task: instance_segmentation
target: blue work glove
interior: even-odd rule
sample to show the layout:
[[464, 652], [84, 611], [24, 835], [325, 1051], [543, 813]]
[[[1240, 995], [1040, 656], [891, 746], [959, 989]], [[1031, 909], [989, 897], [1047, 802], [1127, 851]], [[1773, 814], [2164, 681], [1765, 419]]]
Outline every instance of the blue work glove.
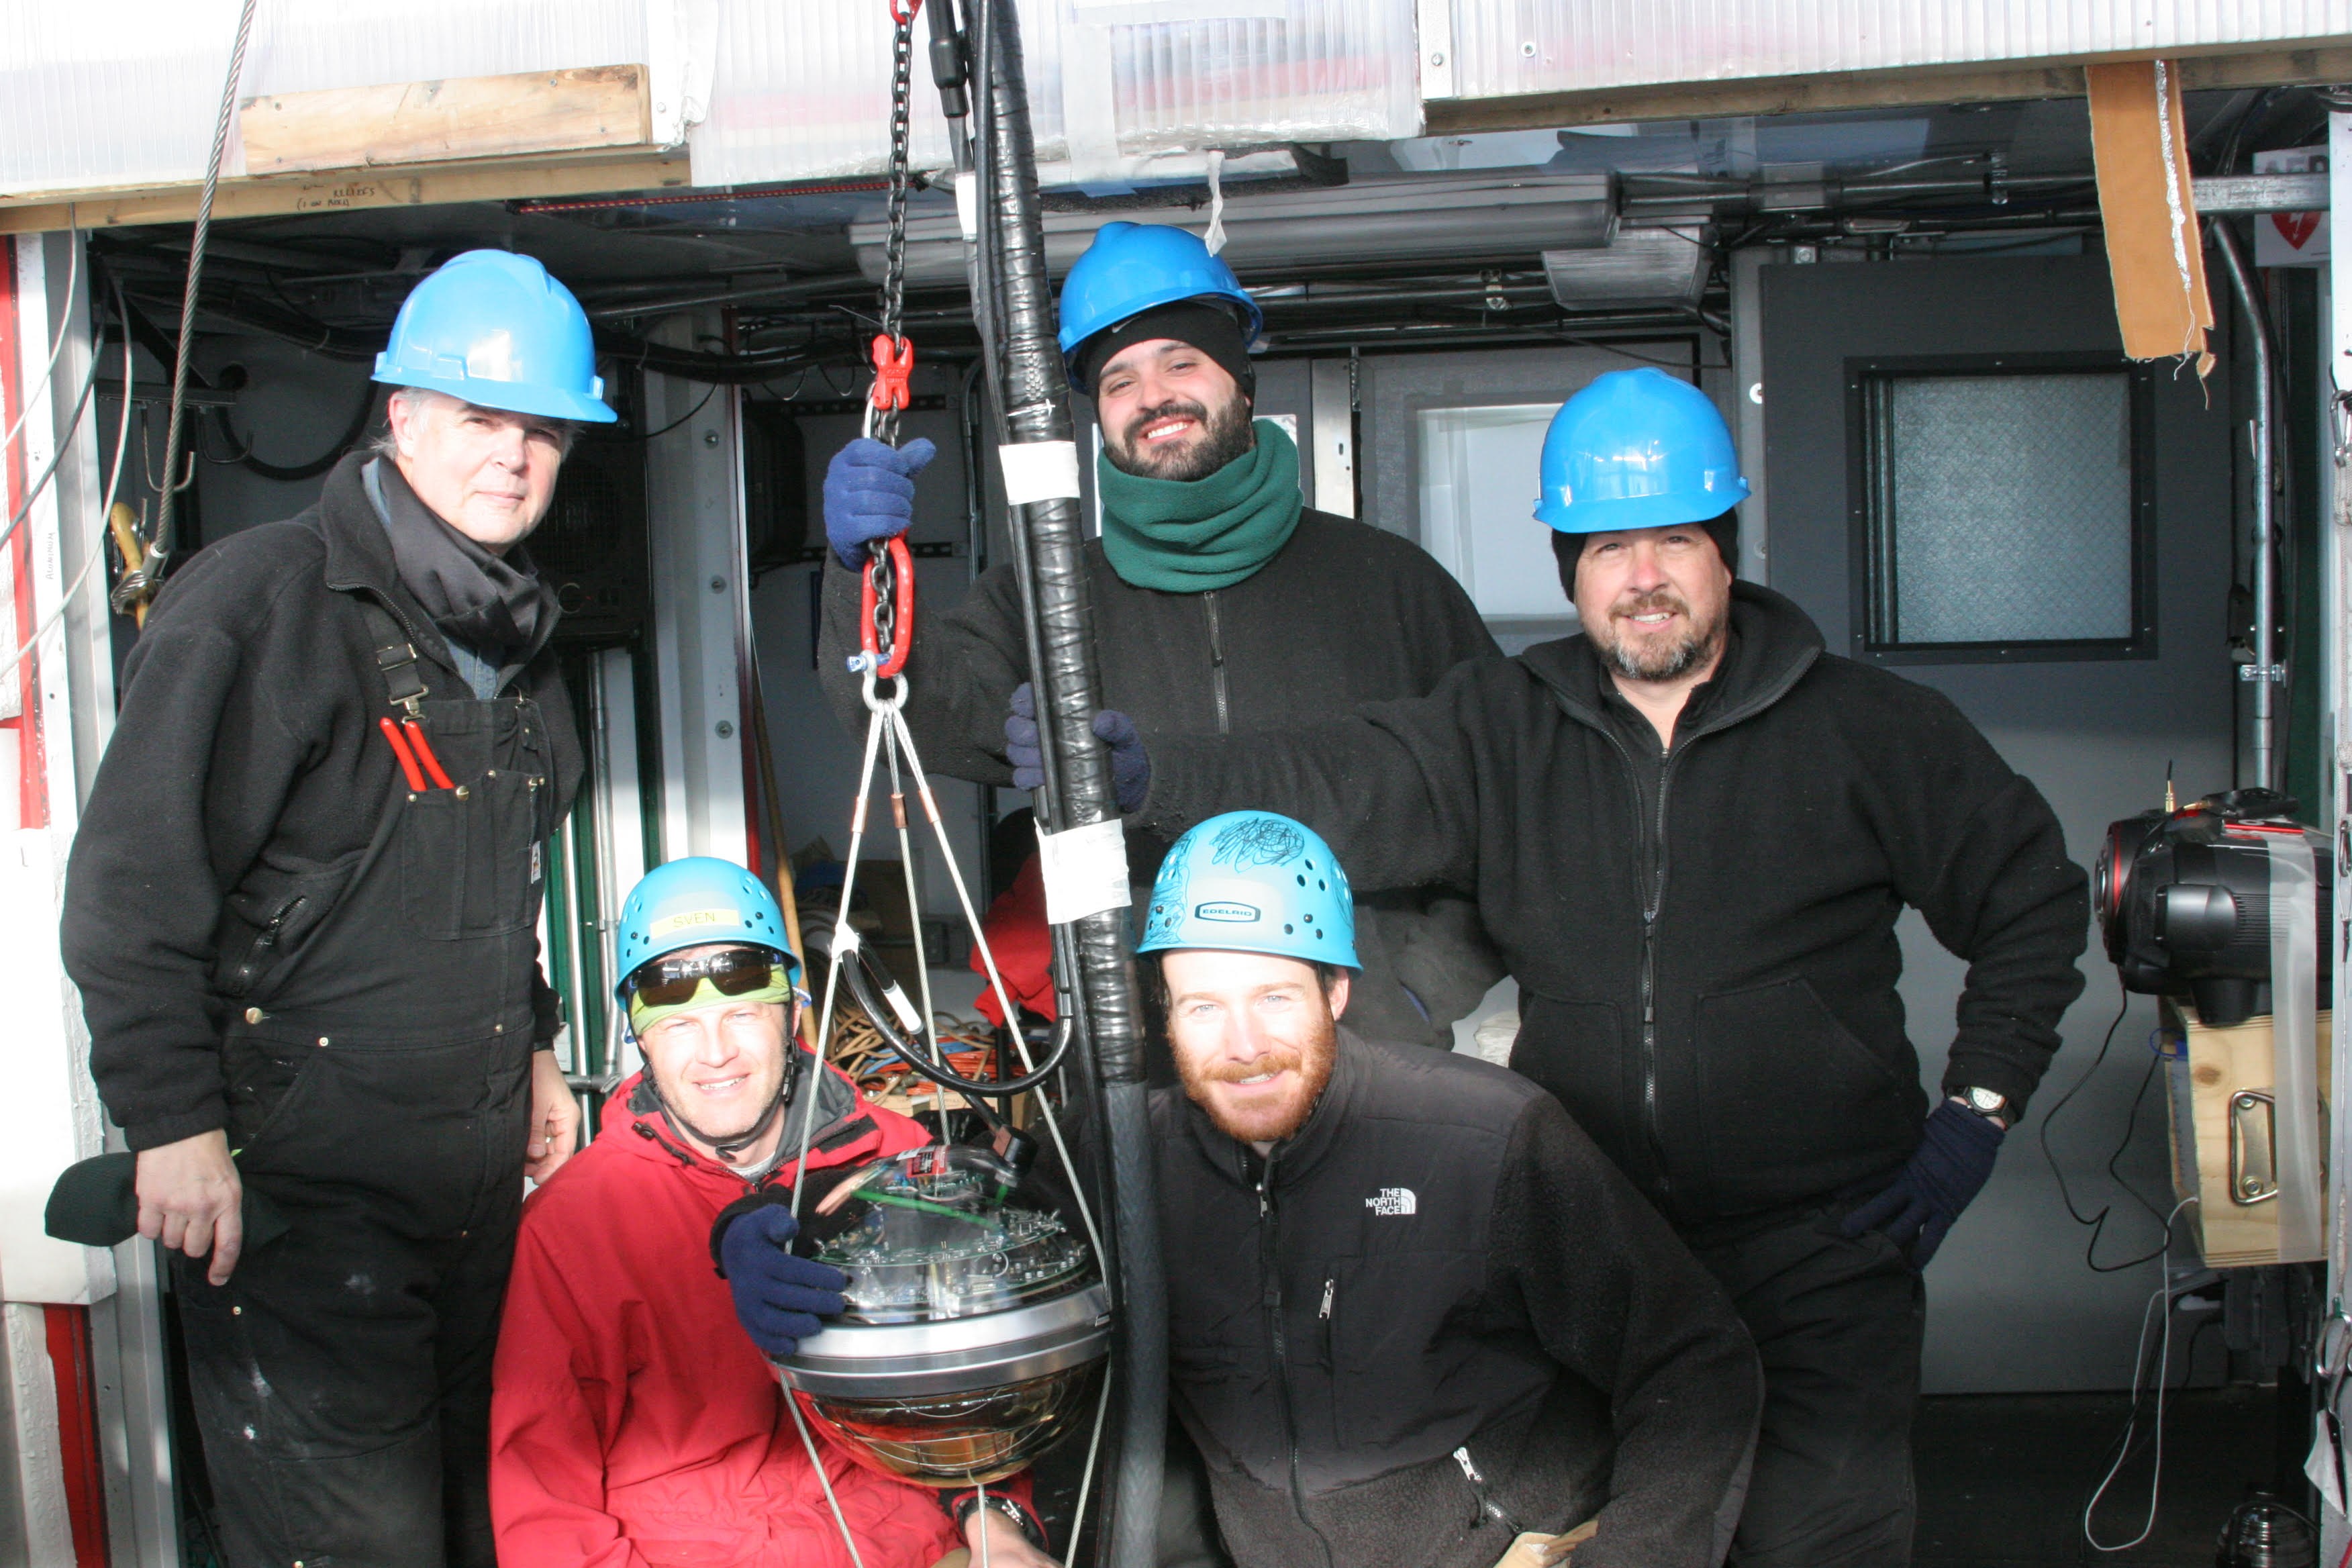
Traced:
[[902, 535], [911, 525], [916, 477], [936, 454], [932, 441], [919, 437], [897, 449], [865, 437], [851, 440], [831, 459], [823, 489], [823, 510], [828, 542], [844, 566], [855, 571], [866, 563], [868, 543]]
[[[1144, 743], [1133, 721], [1117, 710], [1097, 710], [1090, 725], [1094, 734], [1111, 748], [1111, 768], [1116, 801], [1123, 815], [1140, 810], [1149, 793], [1150, 768]], [[1033, 685], [1024, 682], [1013, 691], [1004, 728], [1008, 758], [1013, 765], [1015, 787], [1029, 792], [1044, 786], [1042, 747]]]
[[1849, 1237], [1876, 1228], [1906, 1251], [1915, 1268], [1925, 1268], [1958, 1217], [1986, 1184], [2005, 1135], [2000, 1127], [1948, 1099], [1939, 1103], [1926, 1121], [1920, 1145], [1892, 1183], [1846, 1216], [1842, 1228]]
[[788, 1208], [773, 1203], [736, 1215], [716, 1245], [740, 1322], [757, 1347], [772, 1358], [794, 1354], [801, 1342], [823, 1330], [822, 1319], [843, 1311], [848, 1277], [837, 1268], [793, 1254], [789, 1248], [799, 1226]]

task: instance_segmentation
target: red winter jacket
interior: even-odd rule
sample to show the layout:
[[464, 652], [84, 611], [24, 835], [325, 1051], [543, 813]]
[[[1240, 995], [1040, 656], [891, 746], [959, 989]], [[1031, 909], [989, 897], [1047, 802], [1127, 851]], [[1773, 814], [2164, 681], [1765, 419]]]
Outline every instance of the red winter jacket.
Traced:
[[[600, 1135], [526, 1203], [495, 1363], [492, 1417], [492, 1506], [500, 1568], [847, 1568], [850, 1561], [776, 1380], [735, 1319], [729, 1285], [712, 1268], [708, 1232], [719, 1210], [749, 1190], [741, 1178], [683, 1148], [634, 1078], [606, 1104]], [[818, 1434], [827, 1473], [867, 1568], [928, 1568], [961, 1541], [929, 1489], [891, 1481], [851, 1462]], [[831, 1073], [809, 1164], [835, 1167], [928, 1142], [919, 1124], [857, 1100], [839, 1075]], [[788, 1159], [771, 1179], [790, 1182], [794, 1167]]]

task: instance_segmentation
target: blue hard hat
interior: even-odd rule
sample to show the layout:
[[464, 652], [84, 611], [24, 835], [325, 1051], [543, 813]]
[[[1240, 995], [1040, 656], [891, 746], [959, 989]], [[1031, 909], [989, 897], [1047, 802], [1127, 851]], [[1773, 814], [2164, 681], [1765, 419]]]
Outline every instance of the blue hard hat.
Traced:
[[1168, 949], [1200, 948], [1259, 952], [1358, 969], [1352, 897], [1348, 879], [1323, 838], [1290, 817], [1265, 811], [1243, 811], [1210, 817], [1183, 835], [1162, 861], [1154, 885], [1144, 937], [1136, 949], [1138, 954]]
[[1119, 221], [1104, 224], [1066, 276], [1059, 299], [1059, 345], [1075, 381], [1077, 352], [1088, 338], [1156, 307], [1195, 298], [1225, 301], [1240, 314], [1244, 341], [1254, 343], [1263, 331], [1263, 312], [1226, 264], [1210, 252], [1199, 236], [1181, 227]]
[[682, 950], [715, 944], [742, 943], [769, 948], [783, 957], [790, 978], [796, 984], [803, 965], [791, 947], [786, 922], [775, 898], [757, 876], [731, 861], [711, 857], [691, 857], [666, 863], [645, 875], [625, 900], [616, 934], [616, 997], [626, 1007], [626, 978], [648, 962]]
[[1700, 389], [1657, 368], [1646, 367], [1602, 374], [1568, 401], [1552, 418], [1546, 436], [1539, 466], [1541, 489], [1533, 518], [1563, 533], [1579, 534], [1704, 522], [1728, 511], [1748, 496], [1730, 432], [1712, 401]]
[[618, 417], [604, 401], [589, 321], [573, 294], [532, 258], [499, 250], [477, 249], [452, 258], [415, 286], [397, 314], [387, 348], [377, 356], [373, 381], [442, 393], [483, 407], [583, 422], [610, 423]]

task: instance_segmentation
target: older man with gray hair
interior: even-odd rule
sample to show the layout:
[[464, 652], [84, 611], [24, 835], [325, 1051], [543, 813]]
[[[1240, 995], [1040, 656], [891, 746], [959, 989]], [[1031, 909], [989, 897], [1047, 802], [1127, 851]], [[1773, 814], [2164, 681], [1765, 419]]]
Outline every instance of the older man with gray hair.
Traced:
[[[166, 585], [129, 661], [118, 721], [69, 862], [63, 929], [66, 961], [83, 997], [99, 1091], [136, 1155], [140, 1230], [168, 1251], [224, 1559], [231, 1564], [493, 1564], [486, 1459], [490, 1362], [526, 1173], [544, 1180], [572, 1151], [579, 1111], [551, 1048], [561, 1019], [536, 952], [544, 841], [568, 808], [582, 763], [550, 639], [559, 610], [521, 544], [546, 512], [577, 421], [608, 421], [587, 321], [573, 296], [530, 258], [487, 249], [460, 255], [419, 283], [402, 308], [374, 379], [392, 384], [386, 437], [334, 468], [316, 506], [289, 521], [249, 528], [194, 554]], [[247, 1251], [239, 1208], [246, 1187], [269, 1197], [289, 1228]]]

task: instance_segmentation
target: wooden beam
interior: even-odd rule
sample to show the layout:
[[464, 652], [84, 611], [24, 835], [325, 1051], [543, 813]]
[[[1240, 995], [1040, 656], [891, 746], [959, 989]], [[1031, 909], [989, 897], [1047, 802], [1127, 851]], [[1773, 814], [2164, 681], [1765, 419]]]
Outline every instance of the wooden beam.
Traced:
[[[2084, 65], [2111, 60], [2157, 58], [2152, 51], [2081, 58], [1647, 85], [1486, 98], [1433, 100], [1426, 105], [1427, 132], [1435, 135], [1602, 123], [1727, 118], [1877, 108], [2084, 97]], [[2258, 51], [2183, 53], [2177, 57], [2185, 90], [2333, 83], [2352, 80], [2352, 41], [2338, 37]]]
[[616, 65], [261, 96], [242, 100], [240, 122], [247, 175], [425, 164], [437, 162], [647, 146], [651, 139], [651, 111], [646, 69], [638, 65]]
[[[215, 194], [215, 216], [221, 218], [681, 188], [690, 184], [690, 165], [683, 149], [666, 154], [571, 160], [516, 159], [367, 171], [329, 178], [275, 178], [224, 180]], [[14, 199], [0, 197], [0, 234], [190, 222], [194, 216], [201, 190], [193, 184], [151, 189], [116, 190]]]

